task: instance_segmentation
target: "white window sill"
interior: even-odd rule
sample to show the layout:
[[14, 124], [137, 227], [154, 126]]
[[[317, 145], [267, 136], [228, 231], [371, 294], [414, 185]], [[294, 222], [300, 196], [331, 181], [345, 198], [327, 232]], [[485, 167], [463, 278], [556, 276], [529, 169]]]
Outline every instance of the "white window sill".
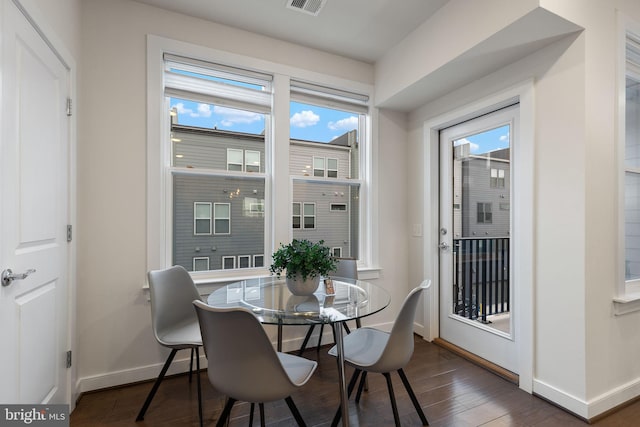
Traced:
[[640, 292], [629, 292], [624, 295], [613, 299], [614, 307], [614, 315], [622, 315], [638, 311], [640, 311]]

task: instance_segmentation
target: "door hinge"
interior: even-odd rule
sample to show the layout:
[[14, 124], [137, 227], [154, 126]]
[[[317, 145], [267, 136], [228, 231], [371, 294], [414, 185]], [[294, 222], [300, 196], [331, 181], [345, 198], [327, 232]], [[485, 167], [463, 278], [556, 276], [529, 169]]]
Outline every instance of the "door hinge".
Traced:
[[67, 116], [72, 116], [72, 100], [71, 98], [67, 98], [66, 107], [66, 112]]
[[72, 351], [70, 350], [66, 352], [66, 368], [71, 368], [72, 364]]
[[67, 242], [71, 242], [72, 240], [72, 225], [67, 225]]

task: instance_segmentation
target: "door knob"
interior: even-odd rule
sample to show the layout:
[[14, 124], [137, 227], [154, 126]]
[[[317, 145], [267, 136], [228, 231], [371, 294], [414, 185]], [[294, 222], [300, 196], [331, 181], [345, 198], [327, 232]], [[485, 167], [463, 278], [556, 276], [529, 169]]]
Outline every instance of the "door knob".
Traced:
[[13, 272], [11, 269], [6, 269], [1, 273], [2, 286], [9, 286], [15, 280], [23, 280], [28, 276], [36, 271], [35, 269], [28, 269], [26, 272], [18, 274]]
[[448, 250], [450, 247], [451, 246], [447, 243], [443, 241], [437, 246], [444, 251]]

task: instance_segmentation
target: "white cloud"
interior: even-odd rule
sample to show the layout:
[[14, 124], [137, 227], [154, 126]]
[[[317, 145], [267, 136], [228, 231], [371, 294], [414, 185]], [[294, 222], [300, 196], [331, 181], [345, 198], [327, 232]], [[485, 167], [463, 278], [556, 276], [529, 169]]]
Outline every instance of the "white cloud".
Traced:
[[177, 103], [172, 107], [176, 109], [179, 115], [184, 114], [192, 114], [193, 112], [193, 110], [185, 107], [183, 103]]
[[470, 144], [470, 152], [473, 153], [477, 152], [480, 148], [478, 144], [472, 142], [465, 138], [463, 138], [455, 141], [454, 142], [454, 146], [458, 146], [466, 144]]
[[505, 141], [509, 142], [509, 133], [506, 134], [499, 137], [499, 140], [504, 142]]
[[319, 121], [320, 117], [312, 111], [308, 110], [305, 110], [294, 114], [290, 119], [290, 125], [296, 127], [304, 128], [305, 127], [312, 126], [316, 125]]
[[358, 117], [352, 116], [344, 119], [342, 119], [336, 122], [329, 122], [327, 126], [332, 130], [343, 130], [347, 131], [357, 129], [358, 125]]
[[198, 106], [197, 111], [198, 109], [197, 117], [210, 117], [212, 113], [211, 108], [212, 107], [208, 104], [199, 103]]
[[[261, 114], [247, 111], [233, 109], [225, 107], [214, 106], [213, 112], [217, 115], [221, 116], [221, 124], [226, 127], [230, 127], [236, 124], [249, 124], [258, 121], [262, 120], [263, 116]], [[211, 112], [208, 114], [211, 115]]]

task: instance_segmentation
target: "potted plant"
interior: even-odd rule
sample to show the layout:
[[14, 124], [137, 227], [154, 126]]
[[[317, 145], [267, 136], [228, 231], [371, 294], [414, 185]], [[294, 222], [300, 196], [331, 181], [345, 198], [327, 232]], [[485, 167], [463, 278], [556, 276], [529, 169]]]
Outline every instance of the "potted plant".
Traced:
[[272, 254], [273, 261], [270, 267], [271, 273], [281, 277], [282, 272], [286, 270], [286, 281], [290, 291], [295, 295], [311, 295], [316, 291], [321, 276], [326, 276], [336, 268], [336, 262], [328, 247], [324, 245], [324, 240], [315, 243], [305, 239], [294, 239], [292, 242], [286, 245], [281, 244], [279, 248]]

